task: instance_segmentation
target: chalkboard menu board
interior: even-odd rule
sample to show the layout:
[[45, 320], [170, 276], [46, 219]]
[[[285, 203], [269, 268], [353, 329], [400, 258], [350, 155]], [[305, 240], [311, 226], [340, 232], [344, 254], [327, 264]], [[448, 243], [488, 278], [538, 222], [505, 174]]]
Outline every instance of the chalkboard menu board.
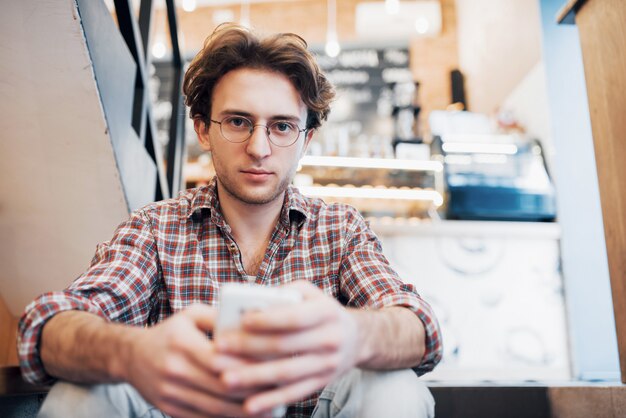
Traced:
[[392, 113], [395, 101], [393, 86], [399, 84], [413, 84], [413, 78], [409, 66], [409, 53], [408, 48], [387, 48], [383, 49], [369, 48], [353, 48], [343, 50], [336, 59], [329, 57], [322, 52], [317, 52], [316, 57], [320, 65], [337, 90], [337, 99], [333, 105], [328, 125], [331, 129], [342, 128], [348, 129], [350, 137], [363, 136], [370, 138], [374, 136], [391, 140], [394, 134]]

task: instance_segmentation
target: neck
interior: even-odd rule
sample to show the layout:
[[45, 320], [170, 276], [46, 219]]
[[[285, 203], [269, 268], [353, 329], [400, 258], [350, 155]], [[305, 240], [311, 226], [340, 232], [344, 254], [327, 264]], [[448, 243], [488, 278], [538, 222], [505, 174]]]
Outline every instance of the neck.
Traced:
[[279, 198], [264, 204], [250, 204], [242, 201], [234, 197], [223, 188], [218, 181], [217, 188], [221, 210], [225, 220], [231, 228], [233, 236], [239, 244], [253, 240], [257, 242], [264, 241], [268, 241], [275, 226], [280, 216], [284, 200], [284, 194]]

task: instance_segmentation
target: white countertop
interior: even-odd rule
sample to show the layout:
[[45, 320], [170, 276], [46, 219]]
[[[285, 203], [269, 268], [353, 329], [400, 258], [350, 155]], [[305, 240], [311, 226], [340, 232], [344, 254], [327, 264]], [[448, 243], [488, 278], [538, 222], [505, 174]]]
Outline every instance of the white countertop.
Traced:
[[561, 228], [559, 224], [554, 222], [524, 222], [502, 221], [471, 221], [449, 220], [424, 220], [412, 222], [387, 222], [370, 220], [370, 226], [375, 233], [382, 236], [399, 235], [412, 235], [416, 237], [445, 236], [494, 237], [531, 238], [542, 238], [559, 240], [561, 236]]

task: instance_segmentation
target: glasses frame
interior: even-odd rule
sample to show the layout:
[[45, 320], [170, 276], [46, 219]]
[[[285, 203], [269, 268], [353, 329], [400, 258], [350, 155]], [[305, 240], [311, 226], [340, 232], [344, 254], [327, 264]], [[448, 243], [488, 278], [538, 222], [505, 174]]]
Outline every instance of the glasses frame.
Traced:
[[[293, 142], [287, 145], [278, 144], [272, 140], [270, 133], [270, 129], [268, 125], [260, 124], [253, 124], [249, 118], [242, 116], [233, 115], [231, 116], [225, 116], [221, 121], [213, 120], [212, 118], [208, 118], [209, 121], [218, 124], [220, 127], [220, 133], [223, 138], [227, 141], [233, 143], [244, 143], [248, 141], [252, 136], [256, 127], [261, 126], [265, 128], [266, 136], [270, 143], [278, 147], [285, 148], [289, 147], [295, 144], [299, 140], [301, 132], [305, 132], [305, 137], [308, 130], [307, 128], [301, 128], [296, 124], [297, 129], [298, 133]], [[240, 118], [249, 121], [251, 125], [250, 127], [249, 134], [244, 140], [240, 141], [233, 141], [229, 139], [224, 135], [223, 130], [223, 123], [226, 119], [234, 117]], [[278, 123], [281, 121], [271, 122], [274, 123]]]

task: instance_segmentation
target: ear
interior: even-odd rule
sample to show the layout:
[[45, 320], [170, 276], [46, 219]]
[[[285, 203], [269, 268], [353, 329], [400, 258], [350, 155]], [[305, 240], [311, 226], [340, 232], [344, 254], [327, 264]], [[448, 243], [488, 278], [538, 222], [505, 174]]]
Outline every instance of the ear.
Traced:
[[206, 151], [211, 151], [210, 139], [209, 132], [209, 126], [201, 118], [197, 117], [198, 118], [194, 118], [194, 129], [197, 135], [200, 144], [202, 148]]

